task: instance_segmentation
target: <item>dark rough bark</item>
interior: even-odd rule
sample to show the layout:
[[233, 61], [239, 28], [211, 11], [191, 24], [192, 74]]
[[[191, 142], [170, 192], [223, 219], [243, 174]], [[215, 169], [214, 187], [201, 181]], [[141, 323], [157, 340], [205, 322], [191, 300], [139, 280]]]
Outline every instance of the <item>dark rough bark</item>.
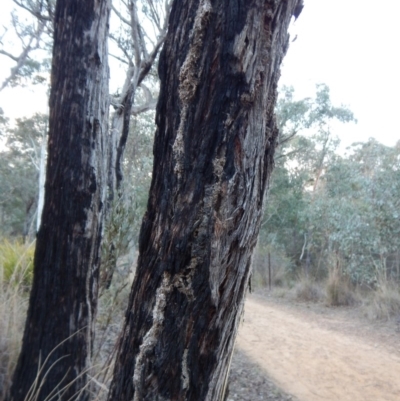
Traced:
[[106, 180], [104, 149], [108, 115], [108, 83], [107, 40], [110, 0], [58, 0], [56, 5], [54, 42], [51, 84], [48, 159], [44, 206], [41, 226], [38, 233], [34, 263], [34, 276], [22, 348], [8, 400], [45, 400], [52, 393], [57, 400], [87, 400], [89, 395], [87, 390], [93, 337], [93, 323], [96, 312], [99, 268], [99, 253], [105, 196]]
[[154, 168], [148, 208], [142, 224], [139, 247], [140, 255], [108, 400], [203, 400], [216, 401], [222, 399], [238, 325], [242, 314], [245, 293], [249, 278], [252, 252], [258, 235], [264, 195], [272, 168], [277, 136], [274, 108], [281, 61], [288, 47], [287, 27], [300, 0], [183, 0], [174, 2], [169, 23], [169, 32], [160, 59], [161, 92], [156, 117], [157, 129], [154, 148]]

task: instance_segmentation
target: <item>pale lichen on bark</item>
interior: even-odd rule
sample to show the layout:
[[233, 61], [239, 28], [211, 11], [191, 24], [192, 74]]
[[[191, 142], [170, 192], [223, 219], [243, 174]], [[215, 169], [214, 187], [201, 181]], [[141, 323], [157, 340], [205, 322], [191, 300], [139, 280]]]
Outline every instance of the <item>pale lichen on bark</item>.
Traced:
[[199, 83], [198, 78], [201, 73], [199, 62], [203, 49], [203, 43], [210, 15], [212, 8], [210, 0], [201, 0], [195, 18], [193, 28], [190, 35], [190, 48], [183, 64], [180, 70], [179, 81], [179, 87], [178, 92], [181, 105], [181, 120], [173, 146], [173, 150], [176, 162], [174, 170], [175, 174], [180, 178], [182, 174], [182, 155], [184, 151], [183, 134], [187, 120], [187, 116], [189, 105], [195, 94]]
[[188, 267], [181, 272], [174, 275], [172, 282], [173, 287], [186, 296], [189, 302], [192, 302], [194, 299], [194, 295], [192, 287], [192, 282], [196, 267], [198, 266], [199, 261], [197, 257], [193, 256]]
[[[229, 190], [228, 188], [229, 184], [223, 179], [224, 169], [226, 161], [224, 152], [222, 156], [215, 158], [213, 162], [213, 171], [215, 183], [206, 188], [206, 196], [204, 202], [209, 211], [209, 215], [213, 222], [213, 232], [210, 239], [211, 247], [211, 262], [209, 268], [209, 284], [214, 305], [218, 308], [219, 302], [219, 289], [222, 282], [225, 278], [226, 271], [223, 267], [224, 251], [226, 251], [226, 234], [232, 227], [232, 221], [231, 210], [224, 201]], [[231, 182], [235, 181], [232, 178]], [[220, 200], [220, 205], [217, 204]]]
[[152, 325], [148, 331], [144, 336], [143, 341], [139, 348], [139, 354], [136, 356], [134, 373], [132, 379], [135, 390], [135, 393], [133, 401], [141, 401], [146, 391], [142, 388], [143, 376], [145, 373], [146, 359], [153, 349], [158, 340], [158, 336], [163, 327], [164, 319], [164, 314], [167, 303], [168, 294], [172, 291], [171, 280], [170, 274], [168, 272], [164, 272], [161, 284], [157, 289], [155, 304], [152, 313]]
[[182, 368], [181, 381], [183, 390], [187, 390], [189, 388], [190, 384], [190, 370], [187, 358], [188, 358], [188, 351], [187, 347], [184, 351], [182, 360], [181, 364]]

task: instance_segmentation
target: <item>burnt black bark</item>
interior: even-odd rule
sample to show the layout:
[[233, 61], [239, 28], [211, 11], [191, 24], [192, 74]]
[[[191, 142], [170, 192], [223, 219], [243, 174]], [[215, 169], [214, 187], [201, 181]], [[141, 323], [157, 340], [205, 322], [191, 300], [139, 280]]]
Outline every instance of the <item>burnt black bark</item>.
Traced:
[[41, 226], [38, 233], [34, 261], [34, 276], [21, 352], [8, 399], [15, 401], [33, 399], [40, 401], [52, 397], [59, 400], [87, 400], [89, 396], [88, 387], [93, 337], [93, 325], [96, 312], [100, 256], [99, 251], [101, 236], [106, 183], [105, 149], [108, 113], [108, 80], [107, 41], [110, 0], [58, 0], [56, 4], [54, 41], [51, 84], [48, 158], [44, 206]]
[[223, 399], [230, 362], [251, 268], [251, 257], [258, 235], [264, 195], [273, 166], [273, 157], [278, 133], [274, 113], [277, 83], [282, 59], [288, 47], [287, 28], [294, 12], [302, 1], [294, 0], [183, 0], [174, 2], [169, 22], [169, 31], [159, 62], [161, 89], [156, 118], [157, 128], [154, 149], [154, 170], [147, 211], [143, 221], [139, 243], [139, 259], [108, 399], [113, 401], [148, 400], [204, 400], [215, 401]]

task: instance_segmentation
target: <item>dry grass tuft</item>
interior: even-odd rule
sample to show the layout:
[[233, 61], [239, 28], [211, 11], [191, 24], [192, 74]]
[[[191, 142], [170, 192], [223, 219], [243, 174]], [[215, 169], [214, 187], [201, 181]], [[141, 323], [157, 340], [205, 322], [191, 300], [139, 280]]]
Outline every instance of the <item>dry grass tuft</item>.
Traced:
[[[0, 401], [3, 401], [11, 385], [12, 375], [16, 366], [21, 345], [29, 298], [29, 289], [32, 281], [34, 244], [26, 245], [19, 242], [0, 239]], [[81, 391], [91, 391], [93, 401], [104, 401], [107, 397], [107, 389], [112, 372], [113, 356], [116, 341], [120, 332], [129, 292], [130, 282], [126, 282], [126, 270], [116, 273], [110, 289], [105, 291], [99, 302], [99, 312], [97, 318], [97, 329], [95, 355], [92, 368], [88, 371], [81, 373], [90, 375], [88, 385]], [[39, 362], [38, 371], [38, 377], [25, 397], [25, 401], [32, 401], [36, 399], [40, 390], [42, 382], [54, 365], [49, 366], [48, 358]], [[72, 383], [61, 382], [49, 397], [48, 401], [54, 400], [66, 392]], [[55, 363], [62, 363], [61, 359]]]
[[25, 245], [19, 242], [11, 242], [4, 240], [0, 244], [0, 400], [4, 399], [5, 395], [8, 390], [11, 383], [11, 377], [16, 365], [20, 349], [26, 314], [28, 303], [28, 290], [32, 272], [32, 258], [34, 250], [33, 244]]
[[283, 253], [278, 250], [265, 247], [258, 246], [254, 254], [253, 261], [253, 270], [252, 283], [256, 289], [258, 287], [264, 288], [269, 286], [269, 274], [268, 267], [270, 264], [271, 270], [271, 288], [284, 287], [287, 283], [288, 270], [290, 270], [291, 262]]
[[382, 279], [379, 283], [377, 288], [364, 304], [364, 313], [369, 319], [380, 320], [400, 319], [400, 289], [398, 283], [389, 282]]
[[357, 301], [355, 294], [354, 289], [351, 284], [349, 279], [342, 274], [339, 269], [334, 268], [330, 269], [328, 278], [326, 284], [326, 304], [329, 306], [347, 306], [354, 305]]
[[305, 275], [301, 275], [298, 280], [294, 288], [294, 296], [297, 301], [310, 302], [320, 302], [323, 298], [323, 292], [318, 284], [311, 278]]
[[25, 286], [29, 289], [32, 281], [33, 271], [34, 241], [30, 244], [25, 244], [19, 241], [10, 241], [4, 238], [0, 243], [0, 279], [2, 283], [6, 283], [10, 285]]

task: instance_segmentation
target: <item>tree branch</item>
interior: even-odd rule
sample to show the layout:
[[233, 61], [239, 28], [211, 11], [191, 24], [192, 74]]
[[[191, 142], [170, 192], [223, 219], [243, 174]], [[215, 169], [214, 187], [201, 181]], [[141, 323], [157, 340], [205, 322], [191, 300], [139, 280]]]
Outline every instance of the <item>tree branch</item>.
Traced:
[[129, 65], [129, 62], [125, 60], [120, 57], [109, 52], [109, 56], [110, 56], [116, 59], [122, 63]]
[[293, 130], [291, 134], [289, 134], [286, 136], [279, 139], [279, 145], [281, 145], [289, 141], [296, 135], [297, 135], [298, 131], [297, 130]]
[[[52, 22], [52, 18], [49, 16], [43, 15], [39, 10], [35, 10], [31, 8], [28, 7], [21, 2], [17, 0], [13, 0], [13, 2], [21, 8], [27, 11], [33, 16], [39, 20], [42, 21]], [[48, 7], [46, 9], [48, 12], [51, 7], [48, 3]]]
[[145, 102], [141, 105], [133, 106], [132, 109], [131, 115], [135, 116], [147, 111], [155, 109], [158, 99], [153, 98], [153, 97], [150, 91], [147, 87], [147, 86], [142, 83], [140, 87], [142, 90], [144, 94], [145, 98]]
[[2, 54], [10, 58], [14, 61], [18, 62], [19, 58], [20, 57], [13, 56], [12, 54], [0, 49], [0, 54]]
[[133, 41], [133, 47], [135, 58], [135, 65], [138, 71], [141, 67], [141, 57], [139, 33], [139, 23], [137, 13], [136, 4], [136, 0], [131, 0], [130, 4], [131, 28], [131, 33]]
[[112, 10], [122, 22], [124, 22], [126, 25], [131, 26], [131, 25], [130, 21], [129, 21], [123, 17], [121, 13], [113, 6], [112, 5]]
[[[40, 39], [45, 27], [45, 22], [39, 21], [36, 31], [31, 34], [28, 44], [24, 47], [22, 53], [16, 58], [12, 58], [18, 63], [11, 70], [10, 74], [3, 82], [0, 88], [0, 92], [16, 77], [21, 68], [25, 63], [28, 58], [31, 51], [36, 49], [39, 47]], [[36, 38], [36, 45], [32, 47], [32, 45], [32, 44]], [[17, 34], [19, 37], [17, 27], [16, 30]], [[4, 54], [4, 51], [1, 51], [1, 54]], [[19, 39], [23, 42], [22, 38]]]
[[127, 60], [127, 64], [131, 65], [132, 64], [133, 66], [132, 59], [132, 58], [129, 53], [128, 53], [126, 48], [122, 45], [121, 41], [112, 34], [110, 32], [109, 37], [110, 39], [114, 41], [125, 56], [128, 61]]

